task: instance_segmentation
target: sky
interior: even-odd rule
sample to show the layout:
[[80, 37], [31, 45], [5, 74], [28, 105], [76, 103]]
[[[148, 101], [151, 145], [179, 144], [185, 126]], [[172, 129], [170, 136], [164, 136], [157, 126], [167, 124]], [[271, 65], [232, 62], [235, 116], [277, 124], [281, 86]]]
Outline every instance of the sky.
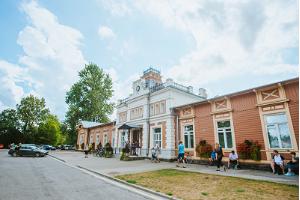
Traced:
[[216, 0], [121, 0], [11, 0], [0, 0], [0, 111], [9, 108], [15, 108], [22, 98], [32, 94], [39, 97], [44, 97], [50, 110], [63, 121], [67, 108], [65, 101], [66, 93], [78, 79], [78, 72], [88, 63], [95, 63], [111, 76], [113, 81], [114, 97], [110, 100], [113, 102], [126, 97], [132, 92], [131, 84], [141, 76], [143, 71], [151, 66], [161, 71], [164, 80], [171, 78], [176, 82], [189, 86], [193, 86], [195, 94], [201, 88], [206, 88], [209, 98], [212, 97], [288, 79], [298, 77], [299, 51], [299, 6], [297, 0], [252, 0], [246, 1], [230, 0], [226, 1]]

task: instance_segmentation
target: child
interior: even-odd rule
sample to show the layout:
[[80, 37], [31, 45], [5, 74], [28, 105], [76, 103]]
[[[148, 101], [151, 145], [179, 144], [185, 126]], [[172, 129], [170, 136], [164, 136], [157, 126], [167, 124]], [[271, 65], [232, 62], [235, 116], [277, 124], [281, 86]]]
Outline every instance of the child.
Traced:
[[151, 149], [152, 157], [151, 161], [153, 162], [156, 162], [158, 160], [157, 156], [157, 152], [155, 148], [154, 147]]
[[211, 153], [209, 160], [209, 165], [212, 166], [213, 166], [216, 160], [216, 153], [214, 149]]

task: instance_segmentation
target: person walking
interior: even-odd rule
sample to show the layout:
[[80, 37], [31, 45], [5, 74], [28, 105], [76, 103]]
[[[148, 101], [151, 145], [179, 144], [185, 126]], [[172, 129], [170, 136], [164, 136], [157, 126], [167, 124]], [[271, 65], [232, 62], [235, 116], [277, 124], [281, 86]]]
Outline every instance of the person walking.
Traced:
[[84, 148], [85, 158], [88, 158], [89, 148], [87, 144], [86, 143]]
[[[216, 142], [215, 146], [216, 160], [217, 158], [216, 162], [217, 160], [217, 170], [215, 171], [220, 171], [220, 166], [223, 166], [222, 161], [223, 155], [223, 151], [221, 146], [217, 143]], [[226, 171], [225, 165], [224, 167], [224, 171]]]
[[182, 162], [183, 164], [183, 168], [186, 168], [184, 164], [185, 164], [184, 157], [184, 146], [182, 141], [180, 141], [178, 147], [178, 154], [177, 165], [175, 166], [180, 167], [180, 163]]

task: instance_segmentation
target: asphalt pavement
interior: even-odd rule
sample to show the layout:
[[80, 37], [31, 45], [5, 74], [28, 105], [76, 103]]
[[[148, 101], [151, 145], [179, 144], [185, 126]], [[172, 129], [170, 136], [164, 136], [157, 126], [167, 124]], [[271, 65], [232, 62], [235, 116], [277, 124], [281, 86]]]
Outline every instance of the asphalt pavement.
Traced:
[[7, 154], [7, 150], [0, 150], [0, 200], [77, 200], [87, 199], [92, 200], [97, 199], [106, 200], [113, 200], [118, 199], [127, 200], [136, 200], [153, 199], [146, 195], [142, 195], [138, 193], [104, 180], [93, 175], [60, 162], [48, 156], [40, 158], [24, 157], [12, 157]]

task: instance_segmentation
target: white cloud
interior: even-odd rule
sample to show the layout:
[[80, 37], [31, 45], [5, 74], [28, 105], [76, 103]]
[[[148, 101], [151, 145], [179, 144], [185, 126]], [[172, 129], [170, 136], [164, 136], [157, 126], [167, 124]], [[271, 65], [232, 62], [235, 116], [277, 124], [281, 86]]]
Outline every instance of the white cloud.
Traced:
[[[83, 36], [79, 31], [75, 29], [60, 23], [55, 15], [48, 10], [42, 7], [35, 1], [21, 3], [21, 9], [27, 17], [28, 24], [24, 29], [19, 32], [17, 43], [22, 47], [24, 54], [20, 56], [18, 64], [10, 64], [5, 61], [0, 62], [0, 73], [13, 74], [11, 71], [3, 70], [8, 64], [10, 69], [15, 71], [15, 75], [11, 75], [5, 78], [1, 78], [2, 88], [0, 88], [2, 94], [4, 90], [7, 94], [5, 97], [15, 104], [24, 96], [29, 94], [34, 94], [41, 97], [45, 97], [46, 101], [52, 112], [56, 113], [61, 118], [63, 118], [66, 110], [65, 97], [66, 91], [77, 79], [78, 71], [83, 68], [86, 62], [80, 48]], [[6, 99], [1, 95], [2, 104], [12, 106], [12, 103], [2, 102]]]
[[17, 83], [24, 82], [25, 79], [26, 81], [26, 77], [24, 76], [25, 72], [25, 70], [16, 65], [15, 65], [3, 60], [0, 60], [0, 104], [0, 108], [4, 108], [13, 107], [18, 103], [24, 94], [24, 91], [22, 87], [17, 84]]
[[291, 48], [298, 48], [298, 5], [297, 1], [267, 1], [254, 0], [248, 1], [205, 1], [191, 0], [187, 3], [180, 0], [169, 1], [165, 0], [155, 0], [151, 1], [142, 0], [138, 1], [132, 1], [129, 7], [130, 10], [137, 10], [144, 14], [150, 15], [158, 19], [163, 25], [171, 30], [175, 29], [191, 35], [194, 39], [196, 48], [179, 58], [177, 64], [169, 68], [167, 76], [186, 84], [197, 86], [218, 80], [223, 79], [246, 75], [262, 75], [291, 74], [298, 75], [298, 69], [297, 64], [288, 63], [283, 58], [283, 50]]
[[[118, 100], [123, 99], [129, 96], [130, 93], [132, 93], [132, 83], [139, 78], [139, 74], [137, 73], [133, 74], [125, 79], [126, 80], [122, 80], [115, 68], [111, 67], [111, 68], [105, 70], [105, 72], [109, 74], [112, 79], [113, 85], [114, 94], [111, 100], [112, 102], [117, 103]], [[112, 119], [110, 120], [115, 120], [116, 114], [116, 108], [110, 117]]]
[[98, 30], [98, 35], [99, 33], [100, 38], [105, 39], [114, 39], [116, 36], [112, 29], [106, 26], [100, 26]]
[[102, 8], [102, 6], [106, 9], [110, 11], [112, 15], [121, 17], [127, 15], [131, 14], [132, 12], [128, 5], [129, 5], [129, 1], [125, 0], [121, 1], [109, 0], [98, 0], [99, 3]]

